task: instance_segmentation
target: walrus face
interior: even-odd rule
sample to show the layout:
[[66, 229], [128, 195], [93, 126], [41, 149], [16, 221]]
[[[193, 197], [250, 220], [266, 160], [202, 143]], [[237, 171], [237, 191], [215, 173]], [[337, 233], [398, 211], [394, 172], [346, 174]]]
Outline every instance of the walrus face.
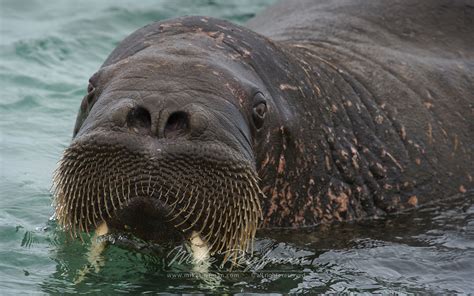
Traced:
[[87, 96], [83, 100], [77, 120], [72, 143], [65, 151], [54, 176], [54, 191], [57, 221], [74, 235], [95, 229], [103, 222], [116, 229], [129, 231], [142, 238], [160, 241], [188, 239], [191, 233], [198, 233], [213, 252], [224, 250], [246, 250], [253, 238], [262, 215], [260, 203], [263, 195], [259, 187], [253, 147], [259, 142], [258, 137], [265, 128], [270, 106], [270, 95], [257, 75], [250, 66], [235, 58], [230, 51], [208, 34], [188, 33], [168, 37], [156, 43], [123, 55], [134, 44], [121, 44], [118, 51], [123, 57], [114, 62], [113, 54], [103, 66], [90, 80]]

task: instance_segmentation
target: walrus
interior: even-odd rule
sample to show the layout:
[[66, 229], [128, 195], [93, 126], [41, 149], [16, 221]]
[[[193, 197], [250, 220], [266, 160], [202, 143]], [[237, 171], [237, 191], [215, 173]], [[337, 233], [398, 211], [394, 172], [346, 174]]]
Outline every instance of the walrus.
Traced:
[[54, 176], [55, 215], [59, 224], [75, 237], [98, 228], [127, 232], [150, 241], [193, 242], [211, 253], [249, 250], [258, 228], [285, 227], [297, 228], [338, 221], [350, 221], [381, 216], [472, 191], [474, 128], [474, 6], [467, 0], [433, 0], [427, 1], [301, 0], [275, 4], [242, 26], [211, 17], [189, 16], [155, 22], [135, 31], [120, 43], [91, 78], [77, 117], [71, 144], [64, 152]]

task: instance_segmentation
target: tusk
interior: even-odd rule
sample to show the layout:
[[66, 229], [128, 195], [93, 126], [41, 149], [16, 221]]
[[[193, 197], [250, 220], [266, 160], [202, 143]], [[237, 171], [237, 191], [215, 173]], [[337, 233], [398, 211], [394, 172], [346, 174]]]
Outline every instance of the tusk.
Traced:
[[110, 231], [105, 221], [103, 221], [97, 228], [93, 237], [91, 243], [87, 256], [88, 265], [79, 271], [75, 281], [75, 284], [81, 283], [85, 278], [91, 271], [92, 268], [95, 273], [99, 273], [100, 269], [105, 263], [105, 262], [101, 255], [105, 249], [107, 244], [105, 241], [98, 241], [98, 237], [106, 234]]
[[97, 228], [95, 232], [95, 237], [101, 236], [107, 234], [109, 231], [109, 229], [105, 221], [103, 221]]
[[209, 271], [210, 266], [211, 266], [209, 246], [207, 242], [203, 241], [201, 237], [197, 231], [193, 231], [190, 238], [190, 246], [194, 262], [193, 267], [193, 271], [197, 276], [197, 277], [202, 279], [206, 285], [213, 289], [221, 286], [222, 279], [219, 275]]
[[203, 241], [200, 235], [195, 231], [193, 231], [190, 240], [191, 245], [191, 249], [194, 261], [197, 264], [201, 264], [205, 262], [209, 259], [209, 247], [207, 243]]

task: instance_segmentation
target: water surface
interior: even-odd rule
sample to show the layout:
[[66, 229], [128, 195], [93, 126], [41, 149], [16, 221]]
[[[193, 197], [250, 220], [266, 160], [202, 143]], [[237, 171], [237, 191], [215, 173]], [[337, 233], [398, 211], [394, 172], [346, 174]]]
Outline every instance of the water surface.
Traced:
[[191, 268], [187, 263], [172, 263], [154, 246], [120, 237], [108, 237], [117, 242], [102, 254], [102, 266], [98, 272], [88, 272], [80, 283], [75, 283], [79, 272], [86, 266], [88, 245], [70, 239], [49, 220], [52, 214], [50, 188], [52, 172], [63, 150], [69, 143], [77, 110], [85, 92], [89, 76], [94, 73], [119, 41], [136, 29], [153, 21], [185, 14], [209, 15], [242, 23], [273, 0], [193, 1], [34, 1], [2, 0], [0, 4], [0, 287], [0, 294], [12, 295], [20, 293], [60, 294], [78, 292], [111, 294], [121, 292], [273, 292], [277, 293], [356, 292], [438, 293], [457, 292], [474, 292], [474, 213], [473, 196], [451, 199], [447, 202], [422, 208], [415, 212], [401, 214], [383, 219], [352, 224], [342, 224], [295, 231], [261, 231], [258, 235], [255, 254], [247, 269], [223, 270], [213, 267], [207, 276], [188, 273]]

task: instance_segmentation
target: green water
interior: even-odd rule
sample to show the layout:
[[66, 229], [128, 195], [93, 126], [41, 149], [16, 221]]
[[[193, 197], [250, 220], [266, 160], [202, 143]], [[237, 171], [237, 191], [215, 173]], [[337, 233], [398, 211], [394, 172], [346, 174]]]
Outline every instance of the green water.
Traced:
[[263, 231], [258, 234], [254, 263], [248, 269], [222, 270], [211, 268], [213, 280], [189, 273], [191, 267], [186, 264], [170, 264], [155, 246], [150, 246], [121, 237], [108, 237], [115, 243], [102, 254], [103, 265], [100, 270], [88, 272], [80, 283], [75, 283], [79, 273], [87, 264], [88, 245], [70, 239], [58, 229], [50, 218], [52, 214], [50, 187], [52, 173], [63, 149], [69, 144], [77, 109], [84, 94], [89, 76], [94, 73], [117, 43], [132, 31], [152, 21], [187, 14], [209, 15], [242, 23], [273, 0], [195, 1], [37, 1], [1, 0], [0, 5], [0, 284], [0, 295], [34, 294], [95, 293], [194, 292], [216, 293], [261, 292], [287, 293], [356, 292], [383, 293], [421, 293], [474, 292], [474, 208], [472, 196], [459, 199], [381, 220], [294, 231]]

